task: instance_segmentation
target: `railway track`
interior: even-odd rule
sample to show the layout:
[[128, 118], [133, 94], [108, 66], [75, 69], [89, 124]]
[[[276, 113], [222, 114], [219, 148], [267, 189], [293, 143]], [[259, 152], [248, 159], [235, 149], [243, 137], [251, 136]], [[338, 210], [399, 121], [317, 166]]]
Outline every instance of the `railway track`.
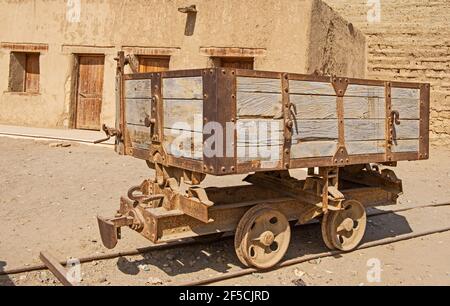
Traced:
[[[287, 260], [270, 269], [264, 270], [259, 270], [252, 268], [245, 268], [241, 270], [222, 274], [216, 277], [176, 284], [180, 286], [194, 286], [205, 285], [220, 282], [226, 280], [244, 276], [257, 272], [267, 272], [313, 260], [337, 255], [347, 253], [342, 251], [330, 251], [317, 254], [304, 256], [297, 258]], [[125, 256], [133, 256], [182, 247], [208, 244], [208, 242], [191, 240], [167, 244], [157, 245], [144, 248], [134, 249], [127, 251], [113, 253], [79, 258], [80, 263], [87, 263], [97, 261], [110, 260]], [[360, 250], [394, 243], [445, 232], [450, 231], [450, 226], [433, 230], [417, 233], [413, 233], [392, 238], [388, 238], [377, 241], [362, 244], [355, 250]], [[391, 214], [421, 209], [450, 206], [450, 202], [446, 203], [431, 204], [412, 207], [395, 209], [391, 210], [374, 212], [368, 214], [368, 218], [372, 218], [378, 216]], [[48, 265], [42, 264], [0, 271], [0, 276], [4, 275], [8, 276], [12, 275], [37, 271], [49, 270]], [[216, 240], [218, 242], [232, 239], [234, 235], [227, 235]], [[62, 261], [57, 264], [64, 266], [66, 262]], [[318, 223], [317, 221], [311, 224]]]

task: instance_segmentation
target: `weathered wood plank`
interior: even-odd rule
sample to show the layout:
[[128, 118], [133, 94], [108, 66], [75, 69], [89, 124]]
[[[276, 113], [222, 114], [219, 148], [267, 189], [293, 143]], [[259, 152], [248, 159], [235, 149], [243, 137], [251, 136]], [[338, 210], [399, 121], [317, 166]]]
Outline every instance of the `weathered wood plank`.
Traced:
[[282, 117], [282, 98], [281, 94], [265, 93], [257, 93], [241, 92], [237, 92], [237, 113], [238, 117], [248, 117], [252, 116], [265, 117]]
[[293, 129], [293, 140], [312, 141], [325, 141], [338, 139], [338, 120], [334, 119], [327, 119], [323, 120], [297, 120], [297, 122]]
[[337, 100], [336, 96], [330, 96], [308, 95], [290, 95], [290, 102], [296, 106], [297, 112], [296, 118], [301, 120], [302, 119], [307, 119], [311, 120], [318, 119], [337, 119]]
[[149, 128], [142, 126], [127, 124], [127, 128], [132, 145], [133, 148], [148, 150], [150, 149], [151, 141], [150, 128]]
[[238, 146], [252, 145], [271, 146], [278, 146], [283, 144], [283, 120], [254, 119], [239, 119], [236, 126], [237, 136], [237, 142]]
[[139, 99], [151, 98], [151, 79], [144, 79], [140, 80], [125, 80], [124, 84], [125, 94], [125, 98], [128, 99], [138, 98]]
[[349, 84], [347, 88], [345, 95], [347, 97], [353, 96], [354, 97], [374, 97], [385, 98], [385, 87], [383, 86], [371, 86], [365, 85]]
[[395, 143], [392, 147], [392, 152], [397, 153], [416, 152], [420, 151], [419, 150], [419, 140], [417, 139], [413, 140], [398, 140], [396, 146]]
[[397, 135], [397, 139], [418, 139], [420, 136], [420, 121], [418, 120], [401, 120], [401, 124], [395, 126], [396, 133]]
[[164, 136], [163, 145], [167, 153], [176, 157], [181, 157], [190, 159], [201, 160], [203, 159], [203, 134], [198, 132], [180, 130], [176, 129], [172, 129], [164, 128]]
[[331, 95], [335, 97], [336, 93], [331, 83], [314, 82], [308, 81], [303, 81], [289, 80], [289, 92], [293, 95], [299, 94], [304, 95]]
[[358, 141], [377, 140], [381, 140], [385, 139], [385, 129], [386, 123], [384, 119], [367, 120], [361, 119], [344, 119], [345, 133], [345, 141]]
[[420, 100], [412, 99], [403, 98], [399, 99], [392, 99], [392, 110], [398, 111], [400, 115], [400, 119], [419, 119], [420, 117]]
[[237, 77], [236, 81], [237, 83], [237, 92], [251, 92], [256, 93], [254, 92], [265, 93], [281, 93], [281, 79], [256, 78], [248, 77]]
[[374, 154], [378, 154], [385, 153], [386, 145], [386, 141], [384, 140], [377, 140], [373, 141], [354, 141], [346, 142], [346, 148], [349, 155], [353, 155]]
[[337, 141], [311, 141], [307, 142], [299, 142], [292, 145], [291, 150], [291, 158], [294, 159], [310, 158], [319, 157], [329, 157], [334, 156], [337, 150]]
[[203, 100], [164, 100], [164, 127], [177, 129], [194, 131], [202, 133], [203, 129]]
[[126, 111], [126, 119], [127, 123], [144, 126], [146, 117], [150, 117], [151, 113], [151, 99], [125, 99]]
[[412, 99], [419, 100], [420, 98], [420, 89], [399, 88], [392, 88], [391, 91], [391, 97], [394, 99], [401, 99], [405, 98], [408, 99]]
[[163, 79], [163, 98], [166, 99], [203, 99], [203, 84], [202, 77], [187, 77], [183, 78], [167, 78]]
[[386, 116], [386, 106], [384, 98], [372, 97], [344, 97], [344, 118], [349, 119], [384, 119]]
[[253, 161], [276, 162], [281, 160], [283, 146], [237, 146], [237, 157], [238, 163], [243, 163]]

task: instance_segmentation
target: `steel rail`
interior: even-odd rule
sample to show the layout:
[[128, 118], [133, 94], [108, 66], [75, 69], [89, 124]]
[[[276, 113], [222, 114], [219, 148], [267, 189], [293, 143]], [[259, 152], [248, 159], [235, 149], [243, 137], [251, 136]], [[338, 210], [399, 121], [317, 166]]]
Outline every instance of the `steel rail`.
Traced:
[[371, 242], [365, 243], [360, 246], [351, 252], [337, 251], [332, 251], [311, 255], [309, 255], [298, 258], [287, 260], [270, 269], [264, 270], [260, 270], [253, 268], [248, 268], [233, 272], [226, 273], [218, 276], [206, 279], [193, 281], [184, 283], [176, 284], [173, 286], [196, 286], [212, 284], [223, 281], [256, 273], [265, 273], [278, 270], [283, 268], [313, 260], [340, 255], [351, 253], [358, 250], [368, 249], [379, 246], [391, 244], [399, 242], [436, 234], [450, 231], [450, 227], [445, 227], [440, 229], [426, 231], [418, 233], [413, 233], [396, 237], [393, 237]]
[[[117, 252], [113, 253], [79, 258], [80, 263], [87, 263], [97, 261], [114, 259], [119, 257], [128, 256], [134, 256], [148, 253], [154, 251], [161, 251], [183, 246], [188, 246], [208, 244], [211, 242], [193, 241], [182, 241], [171, 243], [158, 245], [154, 245], [149, 247], [134, 249], [133, 250]], [[377, 216], [409, 211], [418, 209], [438, 207], [450, 206], [450, 202], [448, 203], [440, 203], [417, 206], [383, 211], [375, 212], [368, 214], [368, 217], [373, 217]], [[0, 271], [0, 276], [5, 275], [12, 275], [37, 271], [48, 270], [48, 266], [42, 264]], [[225, 236], [213, 242], [225, 241], [230, 239], [234, 236]], [[64, 260], [59, 263], [65, 267], [66, 263]], [[319, 222], [315, 222], [309, 224], [314, 224]], [[311, 258], [306, 260], [312, 260]]]

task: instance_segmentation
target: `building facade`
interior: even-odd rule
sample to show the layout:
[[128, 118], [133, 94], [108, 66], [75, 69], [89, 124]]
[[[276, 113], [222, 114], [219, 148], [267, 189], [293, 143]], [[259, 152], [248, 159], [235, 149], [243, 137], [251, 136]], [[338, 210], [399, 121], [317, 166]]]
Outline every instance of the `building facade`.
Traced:
[[4, 124], [44, 127], [72, 128], [98, 130], [102, 124], [114, 125], [115, 111], [114, 95], [115, 59], [118, 51], [125, 51], [132, 59], [131, 70], [143, 72], [212, 67], [212, 66], [305, 73], [335, 74], [353, 77], [364, 77], [366, 69], [366, 49], [365, 36], [323, 2], [318, 0], [190, 0], [137, 0], [131, 1], [109, 0], [0, 0], [0, 122]]
[[443, 144], [450, 145], [450, 1], [444, 0], [324, 0], [332, 7], [366, 34], [368, 46], [368, 77], [378, 79], [390, 79], [415, 82], [431, 82], [431, 137], [434, 144]]

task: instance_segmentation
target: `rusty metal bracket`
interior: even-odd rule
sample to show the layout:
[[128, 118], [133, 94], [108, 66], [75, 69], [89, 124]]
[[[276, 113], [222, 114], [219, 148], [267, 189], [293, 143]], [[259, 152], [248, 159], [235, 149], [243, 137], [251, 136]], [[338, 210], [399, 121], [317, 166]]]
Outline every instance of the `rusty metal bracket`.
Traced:
[[390, 134], [389, 139], [389, 144], [393, 145], [391, 144], [397, 145], [397, 134], [395, 126], [401, 124], [400, 117], [400, 115], [398, 111], [393, 110], [390, 114], [389, 125], [389, 130]]
[[105, 142], [110, 140], [112, 136], [113, 137], [117, 137], [120, 138], [122, 134], [120, 130], [112, 128], [107, 127], [105, 124], [103, 124], [102, 129], [105, 133], [107, 136], [106, 138], [95, 141], [94, 140], [94, 144], [97, 144]]
[[122, 216], [115, 218], [111, 219], [107, 219], [97, 215], [98, 224], [101, 238], [104, 246], [109, 249], [113, 249], [117, 245], [118, 239], [120, 239], [121, 234], [120, 229], [121, 227], [133, 225], [134, 218], [126, 216]]
[[333, 157], [333, 163], [336, 165], [346, 165], [349, 161], [349, 155], [345, 146], [346, 145], [341, 145]]

